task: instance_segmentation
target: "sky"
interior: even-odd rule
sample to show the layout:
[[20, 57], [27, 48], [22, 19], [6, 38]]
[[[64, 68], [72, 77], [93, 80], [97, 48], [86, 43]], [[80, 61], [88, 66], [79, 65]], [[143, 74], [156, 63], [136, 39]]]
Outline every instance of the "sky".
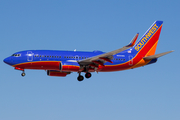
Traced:
[[[176, 0], [153, 0], [149, 1], [139, 0], [90, 0], [24, 0], [1, 0], [0, 3], [0, 60], [0, 120], [67, 120], [130, 120], [180, 120], [180, 84], [179, 69], [180, 65], [179, 60], [180, 45], [179, 39], [180, 17], [179, 13], [180, 9], [180, 1]], [[139, 39], [151, 25], [155, 20], [160, 20], [164, 21], [156, 53], [160, 53], [172, 50], [176, 51], [158, 59], [157, 63], [143, 67], [131, 70], [103, 73], [92, 73], [92, 77], [81, 82], [77, 82], [78, 73], [73, 73], [65, 77], [53, 77], [47, 76], [46, 71], [41, 70], [25, 70], [26, 76], [22, 78], [21, 72], [8, 65], [3, 63], [3, 59], [11, 55], [16, 52], [24, 50], [65, 50], [90, 51], [99, 50], [107, 52], [120, 48], [129, 43], [136, 33], [139, 33]]]

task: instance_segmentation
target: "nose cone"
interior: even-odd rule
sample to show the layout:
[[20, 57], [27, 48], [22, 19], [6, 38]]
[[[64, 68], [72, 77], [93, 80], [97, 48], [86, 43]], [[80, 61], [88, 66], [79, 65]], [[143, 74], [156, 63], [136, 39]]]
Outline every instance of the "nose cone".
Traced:
[[12, 61], [10, 57], [8, 57], [3, 60], [4, 62], [5, 63], [9, 65], [12, 65]]

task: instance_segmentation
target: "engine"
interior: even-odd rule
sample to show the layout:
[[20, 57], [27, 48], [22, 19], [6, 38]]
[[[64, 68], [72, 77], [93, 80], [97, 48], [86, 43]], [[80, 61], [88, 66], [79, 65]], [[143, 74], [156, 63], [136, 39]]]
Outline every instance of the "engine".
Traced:
[[76, 62], [61, 62], [60, 65], [60, 67], [59, 67], [61, 71], [70, 72], [78, 72], [80, 68], [79, 64]]
[[48, 76], [55, 76], [64, 77], [69, 74], [71, 73], [69, 72], [64, 72], [52, 70], [48, 70], [47, 73]]
[[157, 62], [157, 58], [153, 59], [147, 64], [147, 65]]
[[53, 62], [53, 64], [52, 64], [48, 67], [47, 74], [49, 76], [57, 76], [64, 77], [72, 72], [78, 72], [80, 68], [79, 64], [76, 62], [62, 62], [56, 63], [58, 62]]

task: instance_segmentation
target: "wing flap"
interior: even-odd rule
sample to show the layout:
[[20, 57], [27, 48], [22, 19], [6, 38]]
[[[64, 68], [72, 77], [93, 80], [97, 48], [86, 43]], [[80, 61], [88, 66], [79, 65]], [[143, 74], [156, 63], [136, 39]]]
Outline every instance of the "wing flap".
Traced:
[[124, 46], [124, 47], [110, 52], [95, 56], [87, 59], [81, 60], [77, 63], [81, 64], [79, 65], [83, 65], [91, 63], [92, 61], [96, 61], [100, 59], [107, 61], [111, 61], [109, 60], [113, 58], [112, 56], [125, 50], [129, 49], [131, 47], [128, 47]]

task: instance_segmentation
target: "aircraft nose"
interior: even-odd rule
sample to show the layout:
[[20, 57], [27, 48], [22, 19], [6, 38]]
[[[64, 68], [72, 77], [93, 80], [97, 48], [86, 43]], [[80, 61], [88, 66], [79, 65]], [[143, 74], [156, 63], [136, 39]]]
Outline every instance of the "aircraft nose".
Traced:
[[3, 59], [4, 63], [11, 65], [12, 63], [12, 61], [10, 57], [5, 58], [4, 61]]

